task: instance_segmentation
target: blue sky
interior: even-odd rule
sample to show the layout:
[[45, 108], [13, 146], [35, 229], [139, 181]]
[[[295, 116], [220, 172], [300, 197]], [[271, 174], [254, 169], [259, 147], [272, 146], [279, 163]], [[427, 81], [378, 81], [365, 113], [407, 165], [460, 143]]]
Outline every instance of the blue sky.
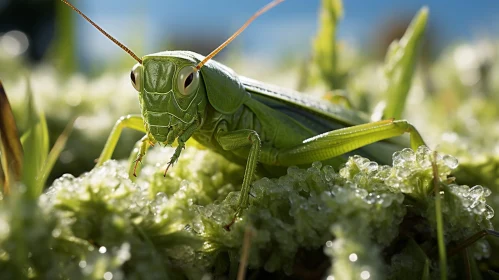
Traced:
[[[181, 34], [186, 38], [196, 38], [208, 34], [217, 34], [222, 39], [238, 28], [244, 21], [269, 0], [191, 0], [187, 1], [157, 0], [141, 1], [95, 0], [75, 1], [75, 4], [109, 32], [128, 45], [147, 53], [162, 51], [158, 46], [174, 34]], [[499, 25], [499, 0], [468, 1], [464, 0], [435, 0], [431, 1], [411, 0], [344, 0], [345, 14], [340, 26], [339, 35], [340, 39], [360, 47], [373, 38], [373, 33], [381, 23], [402, 15], [413, 16], [424, 4], [430, 8], [430, 25], [439, 35], [439, 45], [461, 41], [477, 39], [485, 36], [498, 38]], [[246, 53], [256, 55], [271, 55], [283, 51], [309, 49], [310, 39], [315, 33], [317, 21], [318, 0], [287, 0], [254, 22], [238, 40], [237, 46], [243, 46]], [[120, 55], [119, 50], [93, 28], [78, 19], [78, 36], [81, 46], [79, 51], [84, 59], [92, 60]]]

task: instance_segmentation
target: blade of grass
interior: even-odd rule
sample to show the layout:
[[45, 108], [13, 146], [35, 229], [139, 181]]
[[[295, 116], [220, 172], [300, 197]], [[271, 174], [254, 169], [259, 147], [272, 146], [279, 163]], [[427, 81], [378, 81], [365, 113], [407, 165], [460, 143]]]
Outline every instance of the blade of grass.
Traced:
[[343, 15], [343, 6], [341, 0], [322, 0], [322, 3], [320, 13], [319, 28], [313, 45], [314, 51], [314, 60], [324, 81], [328, 87], [328, 89], [336, 89], [343, 88], [344, 80], [344, 75], [338, 72], [338, 49], [336, 37], [337, 26]]
[[34, 104], [34, 100], [29, 80], [27, 83], [28, 86], [27, 91], [28, 101], [27, 99], [28, 131], [21, 137], [21, 141], [24, 151], [24, 168], [23, 181], [26, 186], [28, 195], [33, 198], [37, 198], [40, 191], [43, 187], [41, 184], [42, 169], [48, 155], [49, 141], [48, 130], [44, 114], [42, 113], [38, 113]]
[[442, 280], [447, 280], [447, 273], [446, 252], [444, 238], [443, 220], [442, 211], [441, 199], [440, 194], [440, 182], [438, 174], [438, 167], [436, 163], [437, 155], [436, 150], [433, 155], [432, 163], [433, 177], [434, 188], [435, 196], [435, 211], [437, 227], [437, 238], [439, 255], [440, 271], [440, 275]]
[[400, 40], [392, 42], [387, 52], [385, 62], [385, 73], [387, 81], [386, 94], [386, 101], [387, 105], [384, 111], [384, 118], [391, 118], [400, 119], [404, 110], [408, 92], [411, 86], [414, 70], [416, 63], [418, 47], [421, 43], [425, 29], [428, 17], [428, 7], [423, 7], [412, 21], [404, 35]]
[[43, 190], [43, 186], [45, 185], [47, 178], [53, 168], [54, 165], [60, 154], [63, 150], [65, 146], [71, 132], [74, 126], [75, 119], [77, 118], [73, 118], [67, 125], [64, 130], [58, 138], [50, 151], [42, 168], [41, 174], [41, 178], [39, 178], [38, 186], [41, 187], [37, 191], [37, 196], [41, 194]]
[[22, 176], [23, 160], [23, 151], [13, 113], [5, 91], [1, 82], [0, 83], [0, 150], [1, 170], [3, 170], [3, 182], [2, 182], [4, 194], [10, 194], [12, 182], [20, 181]]

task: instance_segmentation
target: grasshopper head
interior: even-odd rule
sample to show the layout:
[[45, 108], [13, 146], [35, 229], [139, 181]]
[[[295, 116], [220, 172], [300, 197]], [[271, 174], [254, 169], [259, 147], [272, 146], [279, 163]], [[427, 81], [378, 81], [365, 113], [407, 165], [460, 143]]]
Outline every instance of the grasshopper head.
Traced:
[[202, 77], [195, 68], [197, 61], [193, 58], [187, 55], [182, 55], [182, 52], [164, 52], [145, 56], [143, 59], [143, 63], [135, 65], [132, 71], [131, 76], [132, 83], [139, 93], [139, 98], [143, 117], [146, 129], [148, 131], [149, 137], [153, 137], [155, 141], [165, 144], [172, 144], [176, 138], [182, 135], [189, 126], [193, 124], [202, 122], [202, 120], [207, 102], [206, 91]]

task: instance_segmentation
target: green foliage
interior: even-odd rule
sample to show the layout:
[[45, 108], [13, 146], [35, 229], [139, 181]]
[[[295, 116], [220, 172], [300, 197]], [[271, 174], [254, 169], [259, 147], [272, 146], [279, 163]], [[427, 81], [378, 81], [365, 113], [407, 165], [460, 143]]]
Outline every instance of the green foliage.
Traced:
[[336, 39], [337, 27], [343, 15], [342, 0], [323, 0], [320, 12], [320, 22], [316, 37], [314, 41], [314, 61], [318, 68], [323, 80], [329, 89], [339, 89], [344, 87], [344, 79], [345, 74], [340, 72], [338, 68], [338, 44]]
[[49, 151], [49, 133], [44, 113], [38, 113], [34, 105], [33, 96], [28, 80], [28, 101], [26, 105], [27, 121], [27, 130], [21, 137], [22, 148], [24, 152], [24, 156], [21, 161], [24, 167], [23, 172], [22, 181], [27, 190], [27, 195], [32, 198], [37, 198], [42, 192], [45, 187], [47, 178], [64, 146], [71, 130], [72, 126], [72, 121], [67, 127], [57, 140], [52, 150]]
[[44, 187], [45, 183], [40, 181], [42, 169], [49, 151], [49, 140], [47, 124], [43, 113], [38, 113], [35, 107], [31, 87], [28, 82], [28, 99], [26, 106], [28, 128], [26, 132], [22, 135], [21, 140], [24, 152], [24, 160], [23, 182], [27, 187], [29, 195], [34, 198], [38, 197], [41, 193]]
[[425, 7], [420, 10], [411, 23], [403, 37], [399, 41], [395, 41], [390, 45], [385, 58], [385, 64], [386, 86], [384, 90], [386, 93], [386, 107], [383, 115], [386, 118], [393, 118], [400, 119], [404, 110], [407, 95], [411, 86], [413, 74], [417, 60], [417, 51], [421, 43], [425, 29], [428, 16], [428, 9]]

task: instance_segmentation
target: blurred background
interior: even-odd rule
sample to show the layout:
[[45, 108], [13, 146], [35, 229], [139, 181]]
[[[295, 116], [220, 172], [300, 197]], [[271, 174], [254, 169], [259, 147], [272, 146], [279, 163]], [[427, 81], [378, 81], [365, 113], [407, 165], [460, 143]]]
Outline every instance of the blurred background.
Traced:
[[[72, 2], [106, 30], [140, 54], [145, 54], [174, 48], [191, 50], [204, 54], [208, 53], [243, 23], [254, 12], [269, 1], [265, 0], [239, 1], [212, 1], [198, 0], [184, 1], [152, 0], [148, 1], [89, 0]], [[499, 2], [494, 0], [483, 0], [478, 2], [445, 0], [441, 1], [429, 1], [411, 0], [403, 1], [392, 0], [376, 1], [350, 0], [344, 3], [345, 14], [337, 36], [350, 46], [372, 55], [384, 55], [387, 43], [402, 33], [415, 12], [425, 4], [431, 9], [430, 24], [432, 47], [436, 53], [449, 44], [495, 35], [499, 30]], [[0, 49], [3, 56], [25, 56], [29, 61], [38, 62], [48, 53], [56, 38], [64, 38], [67, 45], [70, 39], [77, 59], [77, 70], [89, 71], [123, 55], [113, 44], [58, 0], [0, 0]], [[288, 0], [268, 14], [257, 20], [230, 48], [239, 50], [244, 57], [263, 61], [285, 55], [306, 57], [311, 40], [316, 30], [319, 1]]]
[[[435, 1], [408, 0], [404, 1], [390, 0], [377, 1], [349, 0], [343, 3], [344, 12], [336, 32], [338, 47], [338, 65], [341, 81], [336, 88], [346, 89], [356, 109], [371, 113], [379, 100], [384, 99], [382, 82], [383, 65], [388, 47], [392, 41], [402, 36], [412, 18], [421, 7], [429, 6], [430, 16], [419, 66], [409, 97], [407, 110], [404, 116], [417, 125], [430, 144], [439, 145], [444, 134], [447, 140], [457, 139], [446, 131], [472, 137], [480, 134], [473, 131], [482, 120], [475, 116], [475, 111], [485, 114], [481, 107], [459, 109], [457, 105], [471, 96], [493, 97], [495, 90], [499, 91], [499, 83], [492, 78], [499, 70], [496, 59], [499, 24], [499, 0], [483, 0], [478, 2], [449, 0]], [[0, 76], [14, 109], [20, 131], [26, 130], [26, 94], [32, 90], [39, 111], [46, 113], [52, 144], [71, 118], [76, 118], [75, 129], [55, 168], [52, 179], [66, 172], [77, 175], [92, 168], [115, 121], [122, 115], [139, 112], [137, 96], [129, 80], [129, 72], [135, 61], [59, 0], [0, 0]], [[269, 0], [211, 1], [202, 0], [180, 1], [156, 0], [145, 1], [91, 0], [73, 0], [74, 4], [103, 28], [139, 55], [166, 50], [187, 49], [206, 55], [228, 37]], [[313, 54], [312, 43], [317, 30], [320, 1], [287, 0], [257, 20], [236, 40], [216, 58], [243, 75], [301, 91], [322, 93], [332, 89], [314, 79], [314, 68], [309, 65]], [[126, 158], [141, 134], [125, 130], [113, 158]], [[493, 137], [486, 142], [494, 146], [484, 150], [499, 150]], [[431, 120], [436, 113], [444, 120], [438, 124]], [[426, 115], [421, 114], [421, 106], [426, 106]], [[486, 119], [495, 120], [495, 114], [490, 114]], [[484, 131], [491, 132], [490, 127], [484, 126]], [[475, 140], [482, 144], [485, 140]]]

